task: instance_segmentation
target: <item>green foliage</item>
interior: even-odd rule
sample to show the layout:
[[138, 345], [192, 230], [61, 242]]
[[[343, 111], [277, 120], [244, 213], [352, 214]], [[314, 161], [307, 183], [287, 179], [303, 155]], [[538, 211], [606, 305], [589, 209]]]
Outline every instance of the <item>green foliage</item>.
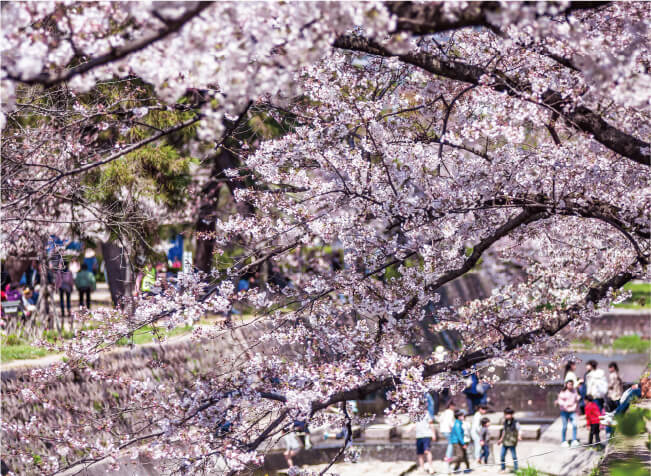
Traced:
[[535, 468], [531, 466], [527, 466], [526, 468], [520, 469], [515, 473], [518, 476], [541, 476], [541, 473]]
[[631, 406], [627, 412], [617, 416], [617, 430], [623, 435], [631, 437], [642, 433], [646, 431], [645, 421], [651, 419], [651, 410], [646, 409], [633, 406]]
[[579, 339], [573, 339], [571, 342], [573, 345], [582, 347], [587, 349], [591, 349], [594, 347], [594, 343], [588, 338], [583, 338]]
[[610, 476], [648, 476], [649, 472], [647, 466], [643, 463], [635, 458], [631, 460], [614, 463], [610, 470]]
[[651, 308], [651, 283], [632, 283], [630, 282], [624, 285], [624, 289], [632, 292], [632, 296], [623, 303], [615, 304], [615, 307], [620, 308]]
[[651, 348], [651, 341], [646, 339], [642, 339], [639, 335], [635, 334], [618, 337], [613, 343], [613, 348], [617, 350], [624, 350], [633, 352], [638, 353], [648, 353]]
[[152, 198], [161, 204], [173, 209], [181, 207], [185, 202], [185, 189], [190, 182], [190, 165], [195, 160], [188, 157], [181, 157], [177, 149], [168, 145], [156, 146], [150, 144], [139, 149], [96, 170], [89, 174], [86, 180], [86, 199], [111, 205], [119, 200], [126, 192], [134, 198], [145, 197]]
[[3, 345], [7, 345], [12, 346], [18, 345], [22, 343], [22, 339], [18, 336], [14, 334], [8, 334], [3, 340]]
[[42, 462], [42, 457], [39, 455], [35, 453], [33, 453], [32, 456], [33, 460], [33, 464], [36, 466], [40, 466], [40, 465]]
[[27, 344], [9, 345], [3, 345], [0, 348], [0, 361], [4, 363], [14, 360], [21, 360], [39, 358], [49, 354], [50, 352], [46, 349], [33, 346]]

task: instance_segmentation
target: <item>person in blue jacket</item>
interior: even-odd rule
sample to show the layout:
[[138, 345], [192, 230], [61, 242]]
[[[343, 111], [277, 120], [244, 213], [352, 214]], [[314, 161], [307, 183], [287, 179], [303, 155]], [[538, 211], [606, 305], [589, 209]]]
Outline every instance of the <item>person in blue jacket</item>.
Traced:
[[467, 455], [467, 446], [465, 443], [463, 424], [465, 417], [465, 413], [462, 409], [455, 412], [455, 421], [450, 436], [450, 442], [453, 446], [454, 450], [454, 455], [449, 464], [455, 463], [454, 471], [458, 470], [462, 462], [466, 464], [466, 472], [470, 472], [470, 466]]

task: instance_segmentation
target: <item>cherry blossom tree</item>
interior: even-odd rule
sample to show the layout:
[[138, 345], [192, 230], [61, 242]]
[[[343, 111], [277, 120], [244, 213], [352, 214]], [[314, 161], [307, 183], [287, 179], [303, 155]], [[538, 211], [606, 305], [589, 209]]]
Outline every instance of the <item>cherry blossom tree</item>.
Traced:
[[[136, 76], [153, 87], [160, 107], [178, 108], [178, 99], [197, 93], [194, 116], [138, 141], [81, 156], [78, 166], [55, 171], [36, 189], [49, 199], [48, 185], [66, 178], [72, 188], [86, 172], [196, 122], [196, 148], [226, 149], [236, 158], [223, 173], [240, 186], [231, 189], [237, 202], [251, 204], [247, 212], [224, 217], [204, 236], [214, 240], [217, 255], [236, 245], [240, 252], [209, 273], [181, 275], [179, 288], [142, 301], [129, 320], [118, 310], [97, 311], [91, 318], [100, 325], [65, 345], [68, 361], [36, 372], [23, 398], [44, 403], [49, 381], [72, 371], [130, 389], [130, 403], [100, 417], [87, 416], [73, 426], [82, 436], [71, 437], [71, 428], [46, 428], [34, 421], [2, 420], [14, 465], [34, 465], [29, 447], [44, 439], [55, 441], [58, 453], [29, 468], [51, 474], [127, 452], [158, 458], [179, 472], [220, 471], [231, 474], [256, 465], [293, 418], [326, 422], [325, 408], [380, 391], [393, 403], [389, 411], [418, 414], [425, 389], [460, 386], [462, 371], [538, 362], [541, 378], [559, 362], [565, 331], [581, 329], [618, 298], [625, 282], [648, 275], [649, 245], [649, 8], [647, 3], [543, 2], [277, 4], [173, 2], [164, 4], [3, 4], [3, 96], [7, 125], [20, 103], [20, 87], [66, 87], [80, 95], [116, 78]], [[223, 314], [242, 301], [255, 308], [254, 318], [222, 320], [194, 331], [199, 340], [259, 327], [264, 336], [249, 348], [246, 360], [224, 356], [223, 367], [206, 372], [182, 389], [147, 383], [91, 365], [99, 356], [134, 331], [159, 322], [171, 328], [209, 313]], [[441, 287], [479, 268], [494, 274], [497, 285], [490, 297], [434, 310], [432, 330], [455, 329], [463, 341], [461, 350], [413, 356], [404, 347], [421, 338], [426, 305], [437, 302]], [[291, 124], [282, 135], [249, 142], [233, 133], [240, 123], [252, 119], [251, 104], [272, 120]], [[280, 267], [291, 285], [283, 287], [268, 283], [239, 294], [232, 283], [267, 262]], [[499, 273], [505, 262], [519, 263], [525, 274], [518, 280]], [[344, 266], [331, 265], [332, 246], [340, 247]], [[123, 418], [133, 421], [126, 431], [116, 431]], [[233, 428], [227, 435], [217, 430], [227, 421]]]

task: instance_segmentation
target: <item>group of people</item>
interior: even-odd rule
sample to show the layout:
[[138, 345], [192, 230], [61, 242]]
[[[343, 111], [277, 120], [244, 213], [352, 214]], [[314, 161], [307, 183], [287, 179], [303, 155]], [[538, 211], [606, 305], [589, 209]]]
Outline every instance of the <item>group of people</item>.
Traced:
[[[598, 367], [598, 363], [594, 360], [589, 360], [586, 365], [586, 372], [582, 380], [577, 378], [576, 371], [576, 363], [571, 361], [566, 364], [564, 375], [564, 385], [555, 402], [560, 407], [562, 423], [561, 446], [580, 446], [577, 436], [577, 413], [585, 414], [586, 425], [589, 430], [588, 445], [594, 445], [598, 449], [603, 448], [600, 437], [600, 430], [603, 425], [606, 430], [607, 439], [612, 435], [615, 416], [626, 411], [632, 399], [641, 395], [639, 387], [636, 383], [625, 392], [617, 363], [612, 361], [608, 366], [608, 376]], [[572, 425], [572, 440], [566, 439], [568, 425]]]
[[[472, 456], [478, 465], [488, 464], [491, 447], [491, 438], [489, 430], [491, 422], [486, 415], [488, 408], [486, 404], [480, 404], [476, 408], [470, 419], [466, 419], [466, 412], [462, 409], [457, 409], [455, 402], [449, 402], [446, 410], [441, 413], [439, 424], [440, 435], [448, 441], [444, 460], [447, 467], [447, 472], [459, 470], [462, 464], [466, 465], [464, 472], [471, 472], [468, 450], [470, 443], [473, 448]], [[514, 417], [514, 410], [507, 407], [504, 411], [503, 421], [497, 443], [502, 446], [500, 459], [501, 465], [501, 472], [506, 472], [506, 455], [510, 452], [516, 472], [518, 468], [516, 449], [517, 444], [522, 438], [520, 425]], [[434, 473], [431, 448], [431, 443], [437, 439], [434, 423], [434, 417], [429, 412], [416, 425], [416, 446], [419, 467], [430, 474]]]

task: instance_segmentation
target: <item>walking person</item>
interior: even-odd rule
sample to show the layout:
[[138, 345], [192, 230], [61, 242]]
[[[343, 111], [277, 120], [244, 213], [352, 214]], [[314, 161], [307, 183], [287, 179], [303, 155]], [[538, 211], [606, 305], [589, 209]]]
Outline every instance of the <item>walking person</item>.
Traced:
[[454, 414], [456, 410], [456, 406], [454, 402], [450, 401], [448, 405], [446, 410], [442, 412], [440, 419], [439, 429], [441, 433], [446, 439], [448, 442], [446, 449], [445, 457], [444, 461], [448, 464], [452, 457], [453, 451], [453, 446], [450, 442], [450, 436], [455, 420]]
[[481, 404], [476, 412], [473, 416], [470, 431], [470, 435], [472, 439], [473, 443], [474, 459], [479, 462], [482, 449], [481, 438], [481, 434], [482, 426], [481, 422], [488, 409], [487, 405]]
[[598, 363], [594, 360], [590, 360], [586, 365], [586, 369], [588, 369], [585, 379], [586, 389], [586, 395], [588, 394], [592, 396], [593, 400], [598, 406], [600, 411], [604, 409], [605, 398], [606, 398], [608, 391], [608, 380], [603, 370], [598, 368]]
[[601, 412], [592, 395], [588, 394], [586, 398], [587, 403], [585, 409], [586, 425], [589, 429], [589, 445], [593, 445], [593, 441], [597, 444], [597, 448], [601, 448], [600, 437], [600, 420]]
[[505, 463], [507, 451], [510, 451], [514, 465], [514, 469], [517, 473], [518, 467], [518, 463], [516, 451], [516, 445], [522, 438], [520, 430], [520, 424], [514, 419], [514, 410], [508, 407], [504, 411], [504, 423], [501, 429], [498, 444], [502, 444], [501, 455], [500, 459], [501, 463], [501, 472], [506, 473], [506, 467]]
[[[75, 286], [77, 287], [79, 294], [79, 303], [81, 307], [85, 307], [90, 311], [91, 305], [91, 292], [96, 289], [96, 282], [94, 274], [88, 270], [88, 266], [85, 262], [81, 264], [81, 269], [75, 278]], [[86, 298], [86, 302], [84, 305], [84, 296]]]
[[489, 431], [490, 421], [487, 417], [483, 417], [480, 422], [481, 426], [480, 435], [481, 453], [480, 454], [479, 463], [488, 464], [488, 457], [490, 453], [490, 435]]
[[419, 468], [423, 471], [427, 471], [429, 474], [433, 474], [434, 470], [432, 463], [431, 442], [436, 439], [433, 419], [430, 416], [428, 411], [416, 425], [415, 430], [417, 455]]
[[453, 457], [450, 461], [450, 464], [455, 464], [453, 469], [455, 472], [460, 468], [462, 461], [466, 466], [466, 471], [470, 471], [470, 466], [467, 455], [467, 445], [465, 442], [465, 434], [463, 426], [465, 418], [465, 414], [463, 410], [457, 410], [455, 413], [455, 421], [451, 432], [449, 441], [453, 446]]
[[[55, 279], [55, 289], [59, 290], [60, 303], [62, 318], [65, 317], [65, 310], [67, 307], [68, 314], [71, 318], [72, 323], [71, 306], [71, 294], [73, 287], [73, 277], [68, 267], [68, 264], [64, 262], [63, 268], [62, 270], [58, 270]], [[65, 308], [64, 305], [64, 297], [65, 299]]]
[[[562, 420], [562, 440], [561, 447], [567, 447], [571, 446], [574, 447], [579, 446], [579, 443], [577, 439], [577, 432], [576, 413], [580, 399], [581, 399], [574, 387], [574, 381], [570, 379], [565, 382], [564, 388], [559, 394], [555, 402], [559, 406]], [[571, 443], [566, 440], [568, 421], [572, 426], [572, 438]]]
[[611, 362], [608, 367], [609, 371], [608, 378], [608, 390], [606, 402], [606, 411], [610, 412], [615, 410], [619, 404], [619, 401], [623, 392], [623, 386], [622, 379], [620, 378], [618, 366], [616, 362]]

